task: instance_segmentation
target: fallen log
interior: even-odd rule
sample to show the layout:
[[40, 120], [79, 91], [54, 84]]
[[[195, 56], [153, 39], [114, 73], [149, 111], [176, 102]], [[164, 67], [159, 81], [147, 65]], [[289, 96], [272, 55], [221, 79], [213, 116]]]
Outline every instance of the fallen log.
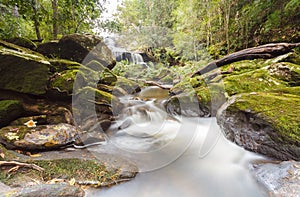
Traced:
[[268, 59], [272, 58], [291, 52], [293, 48], [298, 47], [300, 46], [300, 43], [272, 43], [268, 44], [255, 47], [245, 49], [228, 55], [218, 60], [216, 60], [210, 63], [204, 67], [194, 73], [193, 73], [192, 77], [196, 75], [201, 75], [211, 71], [215, 69], [231, 63], [243, 60], [264, 59]]

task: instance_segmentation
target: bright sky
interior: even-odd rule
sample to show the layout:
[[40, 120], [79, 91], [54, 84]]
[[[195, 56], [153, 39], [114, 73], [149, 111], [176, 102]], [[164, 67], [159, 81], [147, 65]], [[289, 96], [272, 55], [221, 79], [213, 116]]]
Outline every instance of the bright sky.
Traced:
[[114, 13], [116, 13], [117, 9], [117, 6], [121, 4], [122, 0], [108, 0], [104, 3], [104, 7], [107, 8], [106, 12], [103, 13], [102, 16], [104, 19], [108, 19], [111, 18]]

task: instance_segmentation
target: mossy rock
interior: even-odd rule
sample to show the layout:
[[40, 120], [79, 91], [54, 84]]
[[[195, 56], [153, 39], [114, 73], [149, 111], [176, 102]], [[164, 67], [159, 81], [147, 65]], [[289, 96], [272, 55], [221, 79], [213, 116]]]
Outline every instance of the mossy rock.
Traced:
[[268, 67], [268, 71], [271, 75], [280, 80], [285, 81], [291, 86], [299, 86], [300, 84], [300, 65], [295, 64], [286, 62], [283, 62], [279, 63], [273, 64]]
[[70, 60], [85, 64], [93, 60], [95, 60], [99, 62], [107, 68], [112, 69], [116, 63], [111, 51], [104, 43], [102, 38], [94, 35], [88, 34], [70, 34], [72, 35], [67, 35], [60, 39], [59, 42], [60, 49], [61, 49], [59, 53], [61, 58]]
[[82, 65], [76, 62], [68, 60], [62, 59], [49, 59], [49, 61], [51, 64], [50, 71], [51, 73], [60, 72], [67, 70], [79, 69]]
[[[205, 75], [197, 76], [190, 78], [186, 78], [182, 81], [174, 86], [170, 91], [171, 95], [187, 95], [194, 96], [193, 92], [195, 92], [201, 109], [207, 108], [211, 110], [213, 115], [221, 105], [231, 96], [242, 93], [259, 92], [267, 92], [281, 90], [291, 86], [298, 86], [300, 83], [300, 73], [299, 75], [300, 66], [296, 64], [286, 62], [274, 63], [270, 61], [262, 60], [257, 60], [245, 60], [228, 65], [221, 69], [222, 71], [226, 71], [231, 68], [233, 68], [232, 72], [228, 72], [227, 74], [219, 75], [213, 72]], [[215, 76], [214, 78], [210, 76]]]
[[61, 48], [57, 40], [54, 40], [52, 41], [40, 44], [38, 44], [36, 51], [39, 53], [44, 55], [45, 56], [49, 58], [60, 58], [60, 54]]
[[256, 152], [275, 158], [283, 160], [287, 160], [291, 159], [300, 161], [300, 123], [299, 119], [300, 107], [300, 97], [292, 94], [276, 93], [252, 93], [249, 93], [237, 95], [231, 98], [220, 110], [217, 117], [218, 122], [225, 133], [226, 137], [237, 144], [249, 150]]
[[240, 74], [241, 75], [234, 75], [225, 77], [223, 80], [225, 87], [226, 92], [231, 96], [236, 94], [249, 92], [256, 91], [268, 91], [276, 89], [283, 88], [288, 86], [288, 83], [281, 80], [276, 77], [271, 76], [270, 72], [266, 68], [262, 68], [260, 69], [259, 69]]
[[0, 101], [0, 127], [2, 127], [8, 125], [10, 122], [19, 117], [24, 113], [24, 110], [22, 105], [19, 101], [15, 100], [4, 100]]
[[57, 90], [58, 93], [56, 94], [63, 93], [67, 93], [68, 96], [72, 95], [74, 82], [76, 80], [76, 76], [78, 72], [78, 70], [66, 70], [59, 73], [54, 74], [51, 78], [49, 82], [49, 88], [47, 89], [53, 90]]
[[0, 129], [0, 140], [6, 147], [10, 149], [33, 150], [49, 150], [65, 146], [75, 141], [75, 140], [80, 132], [77, 128], [68, 124], [63, 123], [55, 125], [40, 125], [31, 128], [26, 126], [10, 126], [4, 127]]
[[14, 160], [18, 159], [18, 157], [16, 153], [10, 150], [7, 150], [1, 143], [0, 145], [0, 161], [5, 160]]
[[13, 38], [4, 40], [6, 41], [22, 47], [27, 48], [31, 50], [36, 50], [37, 46], [34, 42], [33, 43], [30, 39], [22, 37], [17, 37]]
[[[46, 94], [46, 88], [49, 76], [49, 72], [50, 64], [44, 57], [28, 50], [23, 50], [22, 48], [15, 45], [9, 44], [9, 46], [13, 46], [10, 48], [4, 47], [0, 45], [0, 74], [1, 78], [0, 85], [0, 89], [9, 90], [36, 95]], [[17, 50], [11, 48], [16, 48]]]
[[20, 182], [20, 180], [27, 180], [31, 181], [34, 176], [34, 180], [38, 180], [43, 183], [55, 179], [59, 179], [63, 180], [67, 182], [73, 179], [76, 185], [90, 185], [95, 187], [99, 187], [110, 186], [122, 181], [132, 179], [136, 174], [136, 172], [128, 173], [125, 174], [121, 169], [109, 167], [104, 163], [91, 159], [85, 159], [68, 158], [64, 159], [44, 160], [30, 160], [26, 163], [31, 163], [42, 167], [45, 171], [38, 172], [32, 169], [25, 169], [21, 172], [17, 172], [8, 176], [7, 172], [9, 168], [0, 171], [0, 181], [10, 186], [14, 186], [14, 184]]

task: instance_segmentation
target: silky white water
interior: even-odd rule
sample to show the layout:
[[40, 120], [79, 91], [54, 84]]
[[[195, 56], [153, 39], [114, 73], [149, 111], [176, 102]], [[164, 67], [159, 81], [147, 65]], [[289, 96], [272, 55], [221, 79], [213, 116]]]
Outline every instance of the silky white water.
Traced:
[[183, 118], [181, 117], [171, 118], [160, 108], [158, 104], [152, 101], [143, 102], [137, 101], [128, 107], [128, 113], [120, 119], [130, 120], [130, 124], [111, 135], [108, 145], [103, 146], [93, 147], [92, 150], [98, 152], [103, 152], [118, 155], [126, 158], [135, 163], [139, 167], [140, 172], [133, 180], [105, 189], [89, 191], [85, 196], [124, 197], [175, 197], [179, 196], [196, 197], [257, 197], [268, 196], [251, 175], [248, 169], [249, 162], [263, 158], [253, 153], [248, 152], [225, 139], [214, 118]]

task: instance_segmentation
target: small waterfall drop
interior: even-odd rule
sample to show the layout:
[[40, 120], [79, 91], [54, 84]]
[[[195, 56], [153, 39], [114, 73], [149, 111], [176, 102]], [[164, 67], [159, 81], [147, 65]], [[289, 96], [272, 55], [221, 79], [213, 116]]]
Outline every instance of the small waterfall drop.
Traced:
[[109, 48], [112, 52], [114, 56], [118, 62], [124, 60], [125, 60], [131, 63], [138, 64], [145, 64], [142, 56], [138, 53], [130, 52], [124, 48], [118, 46], [115, 40], [116, 39], [115, 36], [107, 36], [104, 40], [104, 41]]

